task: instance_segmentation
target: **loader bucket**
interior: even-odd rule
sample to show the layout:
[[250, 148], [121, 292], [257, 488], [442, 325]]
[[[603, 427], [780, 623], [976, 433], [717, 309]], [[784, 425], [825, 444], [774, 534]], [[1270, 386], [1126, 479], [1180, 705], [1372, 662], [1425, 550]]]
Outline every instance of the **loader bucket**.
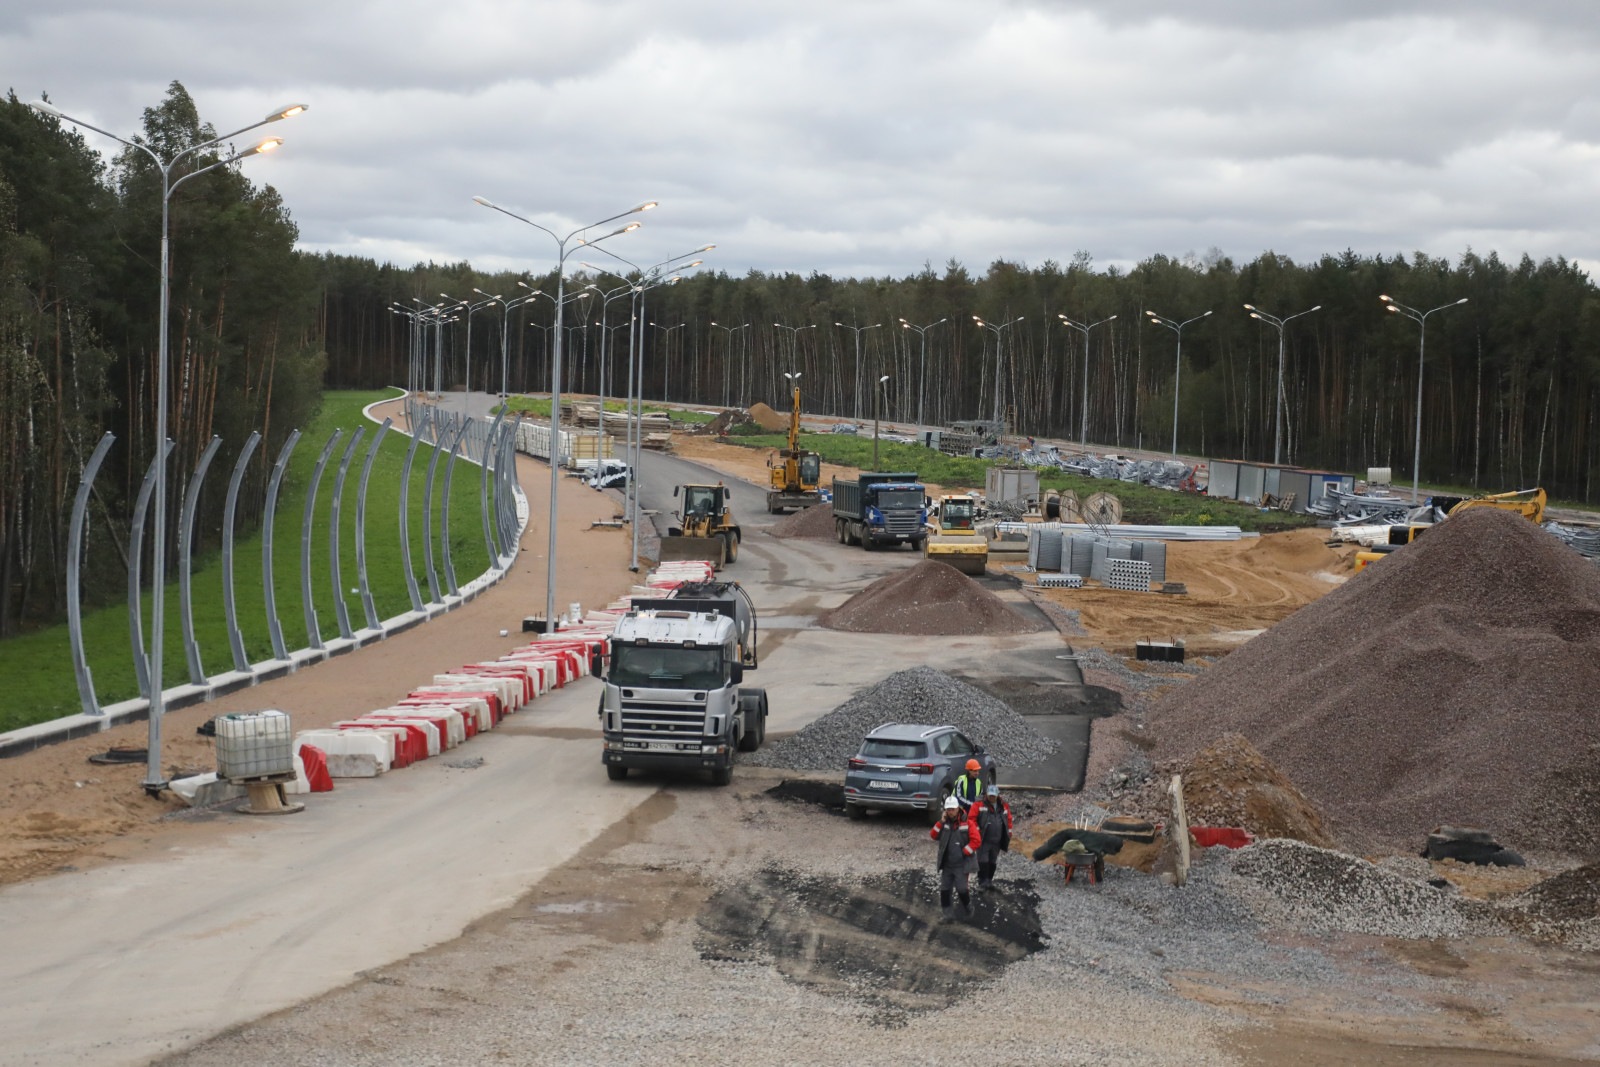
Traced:
[[721, 537], [662, 536], [660, 540], [659, 562], [669, 561], [698, 560], [711, 562], [714, 568], [720, 570], [724, 564], [725, 543]]

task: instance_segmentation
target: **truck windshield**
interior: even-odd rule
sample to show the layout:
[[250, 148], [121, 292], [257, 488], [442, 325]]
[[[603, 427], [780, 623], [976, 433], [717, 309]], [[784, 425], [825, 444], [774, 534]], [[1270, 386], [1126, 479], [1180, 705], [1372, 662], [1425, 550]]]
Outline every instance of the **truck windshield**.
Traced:
[[621, 687], [696, 689], [719, 689], [724, 683], [724, 667], [721, 649], [650, 648], [621, 645], [614, 647], [609, 681]]
[[919, 509], [923, 507], [923, 492], [919, 489], [899, 489], [897, 490], [880, 490], [876, 495], [877, 506], [881, 509]]

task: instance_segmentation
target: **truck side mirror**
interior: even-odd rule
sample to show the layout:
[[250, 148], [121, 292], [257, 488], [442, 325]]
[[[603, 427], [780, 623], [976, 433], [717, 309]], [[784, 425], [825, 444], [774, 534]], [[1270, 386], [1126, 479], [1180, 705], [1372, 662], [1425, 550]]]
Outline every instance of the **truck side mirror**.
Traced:
[[603, 677], [604, 669], [604, 656], [600, 653], [593, 653], [590, 659], [590, 672], [593, 677], [599, 678]]
[[679, 486], [674, 486], [673, 491], [673, 495], [675, 499], [679, 496], [681, 487]]
[[740, 683], [743, 681], [745, 668], [742, 663], [736, 661], [731, 664], [731, 671], [730, 676], [733, 683]]

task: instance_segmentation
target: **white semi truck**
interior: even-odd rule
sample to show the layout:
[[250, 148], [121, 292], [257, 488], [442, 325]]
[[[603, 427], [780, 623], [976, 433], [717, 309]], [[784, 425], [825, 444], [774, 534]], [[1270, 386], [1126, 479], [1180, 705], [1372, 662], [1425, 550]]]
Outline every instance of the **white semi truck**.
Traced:
[[687, 584], [657, 606], [630, 610], [614, 625], [609, 663], [594, 662], [595, 673], [606, 681], [600, 707], [604, 765], [611, 780], [626, 779], [630, 769], [708, 773], [715, 785], [730, 783], [734, 751], [755, 751], [764, 741], [768, 705], [765, 690], [741, 686], [745, 671], [756, 669], [757, 621], [751, 599], [735, 581]]

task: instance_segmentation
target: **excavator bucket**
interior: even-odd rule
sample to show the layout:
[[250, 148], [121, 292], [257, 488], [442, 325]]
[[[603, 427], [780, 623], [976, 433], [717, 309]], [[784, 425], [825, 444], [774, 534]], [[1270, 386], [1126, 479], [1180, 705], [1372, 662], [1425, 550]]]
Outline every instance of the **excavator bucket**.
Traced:
[[660, 537], [659, 561], [701, 560], [711, 562], [715, 570], [720, 570], [725, 562], [725, 540], [719, 536], [704, 537], [672, 536]]

